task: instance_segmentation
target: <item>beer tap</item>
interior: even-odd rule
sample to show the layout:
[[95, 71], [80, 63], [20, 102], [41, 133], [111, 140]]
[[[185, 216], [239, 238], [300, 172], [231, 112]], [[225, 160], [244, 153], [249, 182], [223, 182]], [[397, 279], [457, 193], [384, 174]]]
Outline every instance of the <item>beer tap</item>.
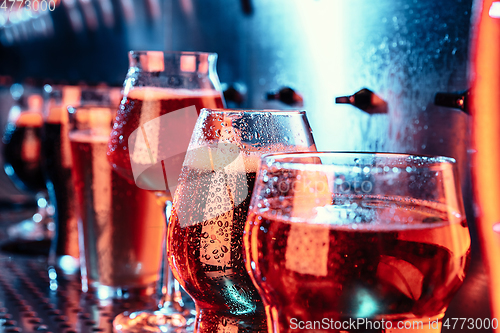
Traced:
[[467, 114], [470, 114], [469, 103], [470, 95], [470, 91], [468, 88], [467, 90], [449, 93], [445, 92], [440, 92], [436, 93], [434, 100], [434, 104], [437, 106], [449, 107], [459, 109]]
[[250, 16], [253, 12], [252, 0], [241, 0], [241, 5], [243, 13], [248, 16], [249, 14]]
[[341, 96], [335, 98], [335, 104], [350, 104], [364, 111], [369, 114], [383, 114], [387, 113], [387, 102], [385, 101], [379, 96], [367, 88], [363, 88], [357, 92], [352, 95], [348, 96]]
[[303, 97], [293, 89], [289, 87], [283, 87], [278, 91], [272, 92], [268, 92], [266, 95], [266, 100], [270, 101], [275, 100], [277, 100], [285, 104], [292, 106], [299, 106], [299, 107], [303, 105]]
[[229, 107], [233, 107], [230, 105], [234, 104], [235, 107], [241, 107], [246, 98], [247, 88], [244, 84], [235, 82], [237, 83], [231, 83], [229, 84], [225, 83], [221, 83], [222, 87], [224, 98]]

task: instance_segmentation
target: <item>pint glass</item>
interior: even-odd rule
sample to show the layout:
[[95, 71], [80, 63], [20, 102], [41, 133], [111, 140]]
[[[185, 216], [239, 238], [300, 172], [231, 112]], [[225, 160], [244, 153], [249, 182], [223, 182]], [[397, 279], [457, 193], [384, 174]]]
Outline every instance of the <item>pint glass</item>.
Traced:
[[80, 235], [82, 286], [84, 291], [95, 289], [99, 298], [124, 297], [128, 294], [153, 294], [158, 277], [161, 252], [162, 232], [164, 232], [163, 213], [153, 193], [137, 188], [133, 182], [118, 175], [108, 163], [106, 152], [115, 110], [111, 108], [86, 106], [82, 107], [70, 108], [70, 138], [73, 162], [73, 175], [80, 215], [79, 228]]

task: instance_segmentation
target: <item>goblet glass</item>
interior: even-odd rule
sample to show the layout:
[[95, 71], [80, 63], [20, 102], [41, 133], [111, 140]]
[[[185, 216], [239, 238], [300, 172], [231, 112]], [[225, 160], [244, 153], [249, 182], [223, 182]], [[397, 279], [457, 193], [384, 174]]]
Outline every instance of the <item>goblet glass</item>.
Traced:
[[[109, 142], [108, 159], [115, 171], [124, 177], [132, 181], [140, 188], [156, 192], [165, 212], [167, 222], [169, 217], [171, 204], [171, 192], [175, 187], [189, 142], [198, 114], [203, 107], [224, 107], [221, 89], [215, 67], [217, 55], [212, 53], [186, 52], [131, 51], [129, 55], [130, 66], [124, 85], [124, 95], [114, 123]], [[158, 309], [151, 311], [147, 310], [120, 314], [114, 320], [114, 329], [118, 332], [163, 332], [172, 331], [179, 332], [190, 327], [194, 322], [194, 309], [184, 305], [178, 283], [173, 278], [169, 267], [164, 263], [164, 286], [160, 288], [161, 296]]]
[[11, 88], [12, 96], [19, 103], [9, 110], [8, 121], [2, 140], [4, 144], [2, 152], [4, 161], [3, 166], [6, 173], [18, 189], [37, 196], [37, 212], [30, 218], [10, 226], [7, 230], [12, 245], [21, 244], [28, 241], [37, 241], [50, 240], [53, 234], [52, 209], [48, 202], [47, 191], [42, 171], [43, 156], [41, 152], [41, 143], [43, 119], [42, 114], [42, 108], [43, 100], [41, 95], [36, 93], [26, 96], [24, 89], [20, 84], [14, 84]]
[[246, 266], [265, 304], [274, 332], [342, 332], [361, 331], [392, 332], [400, 330], [407, 332], [440, 331], [442, 318], [453, 296], [463, 282], [469, 259], [470, 241], [454, 160], [450, 158], [416, 156], [396, 154], [348, 153], [293, 153], [267, 155], [262, 159], [252, 198], [244, 236]]
[[266, 153], [282, 151], [316, 151], [310, 127], [304, 111], [269, 111], [219, 110], [203, 109], [196, 124], [175, 194], [167, 239], [168, 258], [175, 277], [194, 300], [197, 310], [195, 332], [268, 332], [264, 306], [245, 268], [243, 260], [243, 231], [260, 156]]

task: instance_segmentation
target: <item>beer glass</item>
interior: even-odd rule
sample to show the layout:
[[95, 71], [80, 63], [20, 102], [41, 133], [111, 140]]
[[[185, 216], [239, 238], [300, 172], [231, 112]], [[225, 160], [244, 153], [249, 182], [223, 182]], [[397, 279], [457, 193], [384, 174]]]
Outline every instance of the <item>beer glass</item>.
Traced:
[[469, 259], [470, 241], [454, 160], [446, 157], [428, 157], [397, 154], [355, 153], [325, 153], [274, 154], [263, 157], [252, 198], [244, 236], [246, 265], [268, 311], [274, 332], [337, 332], [366, 331], [389, 332], [397, 331], [414, 332], [440, 331], [442, 318], [452, 298], [463, 282]]
[[167, 239], [168, 258], [175, 276], [195, 302], [197, 310], [194, 332], [268, 332], [264, 306], [245, 268], [243, 260], [243, 230], [260, 157], [266, 153], [284, 151], [316, 151], [313, 136], [304, 111], [258, 111], [203, 109], [198, 119], [184, 162], [174, 199]]
[[60, 269], [63, 273], [71, 274], [78, 271], [79, 265], [78, 231], [77, 222], [78, 217], [76, 200], [72, 177], [72, 160], [69, 136], [69, 120], [67, 107], [79, 105], [94, 105], [113, 106], [118, 108], [119, 102], [112, 101], [112, 97], [120, 94], [119, 88], [112, 88], [104, 86], [92, 87], [64, 85], [60, 86], [46, 84], [44, 88], [44, 119], [41, 148], [43, 156], [42, 165], [50, 199], [55, 208], [54, 218], [55, 226], [55, 233], [51, 246], [49, 257], [49, 272], [56, 268]]
[[16, 187], [23, 191], [36, 195], [38, 210], [31, 218], [9, 227], [7, 231], [10, 238], [15, 242], [19, 240], [37, 240], [50, 239], [52, 235], [51, 228], [51, 220], [45, 185], [41, 166], [43, 158], [41, 152], [41, 135], [43, 122], [42, 113], [42, 96], [35, 93], [29, 95], [24, 92], [24, 88], [19, 84], [14, 84], [11, 88], [12, 97], [19, 102], [9, 110], [8, 121], [3, 138], [3, 145], [4, 170]]
[[133, 182], [118, 175], [109, 164], [107, 158], [107, 146], [116, 108], [97, 106], [83, 106], [81, 107], [69, 107], [69, 137], [71, 148], [73, 178], [80, 217], [79, 222], [82, 286], [83, 291], [95, 291], [99, 299], [153, 295], [158, 278], [161, 253], [162, 232], [164, 232], [163, 213], [154, 194], [148, 191], [137, 188]]
[[[154, 192], [158, 195], [165, 209], [166, 221], [170, 213], [171, 201], [171, 192], [173, 193], [198, 114], [203, 107], [225, 107], [216, 68], [217, 55], [212, 53], [188, 52], [131, 51], [129, 55], [130, 67], [125, 81], [123, 98], [115, 119], [109, 142], [108, 159], [114, 170], [127, 179], [135, 182], [138, 187]], [[160, 289], [162, 294], [157, 311], [141, 311], [130, 313], [123, 313], [115, 318], [114, 327], [117, 332], [165, 332], [170, 329], [178, 331], [193, 324], [194, 320], [194, 310], [183, 304], [179, 284], [174, 279], [165, 259], [164, 287]]]

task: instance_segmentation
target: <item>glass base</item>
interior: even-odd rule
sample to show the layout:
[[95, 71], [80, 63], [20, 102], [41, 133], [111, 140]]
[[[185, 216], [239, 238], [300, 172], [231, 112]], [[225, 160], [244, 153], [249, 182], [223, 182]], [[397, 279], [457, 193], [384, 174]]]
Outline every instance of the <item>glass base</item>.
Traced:
[[38, 241], [46, 239], [52, 239], [53, 235], [54, 223], [50, 217], [46, 217], [42, 218], [41, 214], [37, 213], [32, 218], [22, 221], [16, 224], [12, 225], [8, 227], [7, 232], [8, 238], [12, 241]]
[[98, 300], [127, 299], [136, 299], [151, 298], [154, 294], [156, 287], [156, 283], [152, 283], [148, 285], [138, 286], [125, 286], [121, 287], [117, 286], [108, 286], [100, 284], [96, 282], [92, 282], [88, 288], [88, 289], [83, 288], [86, 283], [82, 280], [82, 291], [90, 293], [96, 296]]
[[220, 333], [224, 332], [241, 332], [264, 333], [268, 332], [267, 318], [265, 313], [262, 308], [260, 311], [239, 315], [233, 315], [226, 312], [221, 312], [210, 309], [200, 309], [197, 315], [197, 320], [195, 326], [195, 331], [198, 333], [212, 333], [216, 332]]
[[159, 310], [146, 310], [129, 313], [130, 312], [125, 312], [117, 316], [114, 320], [113, 324], [115, 333], [138, 333], [142, 332], [161, 333], [171, 332], [178, 333], [184, 333], [193, 332], [196, 315], [196, 311], [187, 309], [179, 313], [174, 307], [167, 306]]

